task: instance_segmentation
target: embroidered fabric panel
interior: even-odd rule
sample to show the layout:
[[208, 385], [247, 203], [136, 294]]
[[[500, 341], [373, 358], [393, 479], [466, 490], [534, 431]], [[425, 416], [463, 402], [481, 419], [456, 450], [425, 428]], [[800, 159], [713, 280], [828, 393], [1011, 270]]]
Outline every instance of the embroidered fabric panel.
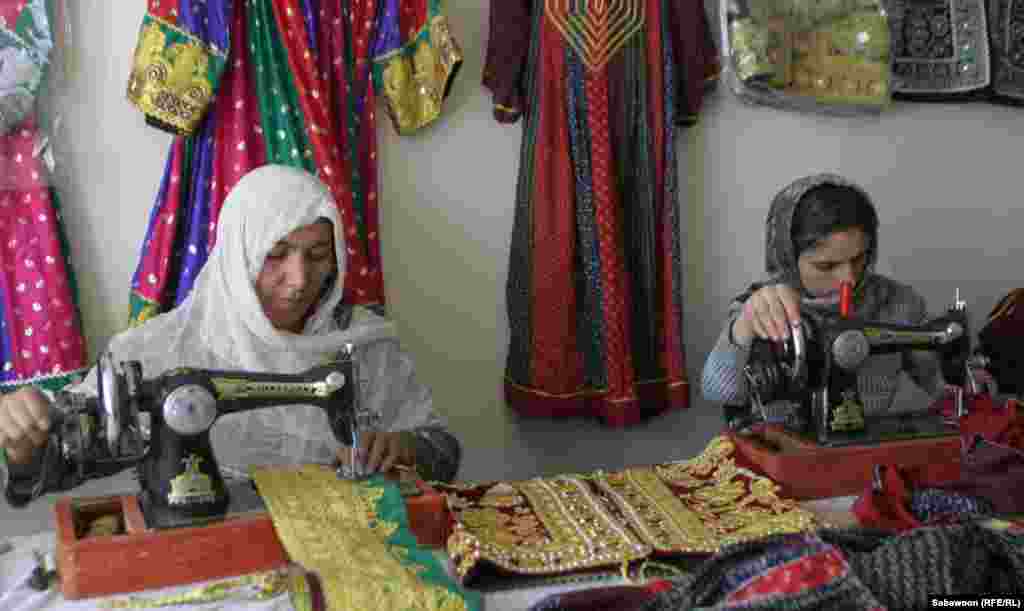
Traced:
[[169, 23], [147, 14], [143, 21], [127, 89], [127, 98], [149, 117], [179, 134], [192, 135], [207, 111], [226, 64], [226, 52], [206, 44], [200, 39]]
[[545, 14], [554, 27], [559, 31], [590, 71], [599, 72], [632, 37], [643, 28], [646, 20], [644, 0], [584, 0], [580, 2], [569, 0], [545, 0]]
[[737, 466], [733, 457], [735, 445], [725, 437], [716, 437], [700, 456], [686, 461], [597, 475], [595, 479], [643, 538], [659, 553], [714, 553], [724, 546], [774, 534], [800, 532], [815, 527], [813, 515], [795, 502], [778, 496], [779, 486], [769, 479]]
[[791, 500], [779, 498], [775, 482], [738, 467], [733, 459], [734, 445], [725, 437], [716, 437], [699, 457], [683, 462], [629, 469], [619, 472], [539, 478], [520, 482], [436, 486], [445, 495], [454, 519], [453, 533], [448, 540], [448, 552], [464, 582], [488, 566], [518, 575], [548, 575], [620, 565], [652, 555], [714, 553], [726, 545], [779, 533], [797, 533], [815, 528], [814, 516]]
[[317, 465], [306, 465], [296, 468], [263, 468], [254, 470], [253, 477], [273, 519], [275, 529], [291, 559], [319, 576], [328, 607], [334, 609], [415, 609], [445, 611], [477, 610], [479, 600], [467, 598], [427, 577], [437, 570], [420, 563], [413, 547], [392, 544], [396, 535], [407, 529], [400, 515], [385, 511], [385, 505], [402, 502], [395, 486], [376, 478], [362, 483], [337, 479], [333, 469]]
[[[382, 36], [380, 40], [388, 42], [375, 49], [374, 76], [378, 91], [383, 93], [387, 109], [396, 130], [403, 135], [408, 135], [432, 123], [440, 116], [443, 102], [449, 92], [450, 86], [463, 61], [461, 48], [451, 33], [447, 17], [440, 13], [439, 0], [429, 0], [428, 15], [415, 36], [404, 45], [400, 45], [397, 31], [393, 36]], [[385, 23], [394, 21], [395, 15], [385, 12]], [[386, 11], [398, 11], [394, 2], [389, 2]]]
[[993, 71], [992, 85], [995, 94], [1024, 100], [1024, 3], [1020, 0], [995, 0], [989, 2], [990, 35], [992, 43]]
[[613, 515], [582, 477], [561, 476], [550, 479], [538, 479], [512, 483], [485, 484], [473, 487], [439, 486], [447, 495], [447, 501], [456, 521], [446, 548], [459, 576], [465, 580], [483, 561], [513, 574], [546, 575], [619, 564], [648, 556], [652, 549], [626, 527], [619, 516]]
[[725, 601], [729, 604], [749, 603], [780, 595], [789, 596], [819, 588], [848, 575], [850, 571], [849, 567], [842, 553], [836, 548], [829, 546], [827, 550], [807, 555], [772, 568], [754, 578], [747, 584], [730, 594]]
[[983, 0], [893, 0], [889, 6], [894, 92], [910, 94], [948, 94], [968, 92], [984, 88], [990, 84], [990, 65], [987, 22]]

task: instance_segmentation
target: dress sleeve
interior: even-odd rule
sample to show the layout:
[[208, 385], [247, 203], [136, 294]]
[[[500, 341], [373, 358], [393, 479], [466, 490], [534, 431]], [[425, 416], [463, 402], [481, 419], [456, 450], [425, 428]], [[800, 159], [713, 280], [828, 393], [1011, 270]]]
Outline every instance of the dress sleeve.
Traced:
[[441, 114], [443, 103], [447, 97], [463, 60], [462, 50], [451, 32], [447, 18], [442, 11], [440, 0], [385, 0], [377, 16], [376, 41], [373, 47], [373, 75], [375, 91], [383, 95], [387, 110], [398, 133], [404, 135], [413, 133], [433, 123]]
[[525, 78], [531, 42], [531, 25], [533, 21], [530, 7], [536, 3], [526, 0], [490, 0], [489, 32], [483, 76], [483, 85], [493, 93], [494, 118], [501, 123], [513, 123], [522, 115], [526, 101]]
[[676, 74], [678, 108], [676, 112], [677, 123], [681, 125], [691, 125], [696, 122], [706, 92], [717, 82], [721, 69], [720, 58], [703, 2], [695, 2], [691, 0], [671, 0], [669, 22], [677, 69]]
[[140, 29], [127, 88], [127, 99], [143, 112], [149, 124], [172, 133], [186, 136], [194, 133], [210, 108], [225, 69], [230, 46], [231, 0], [150, 0]]

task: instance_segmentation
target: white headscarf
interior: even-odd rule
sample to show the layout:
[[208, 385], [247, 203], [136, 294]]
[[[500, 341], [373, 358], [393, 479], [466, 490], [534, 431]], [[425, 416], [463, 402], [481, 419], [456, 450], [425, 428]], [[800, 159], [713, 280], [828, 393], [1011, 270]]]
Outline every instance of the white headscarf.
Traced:
[[[109, 348], [115, 353], [143, 354], [143, 373], [148, 377], [179, 366], [290, 373], [296, 373], [330, 360], [347, 342], [358, 344], [393, 335], [392, 323], [383, 320], [340, 331], [332, 313], [342, 299], [346, 266], [346, 249], [342, 224], [333, 198], [318, 178], [300, 169], [279, 165], [265, 165], [244, 175], [226, 197], [219, 221], [215, 246], [196, 280], [192, 293], [178, 307], [114, 338]], [[276, 330], [264, 312], [254, 285], [267, 255], [274, 245], [298, 228], [314, 223], [320, 218], [332, 222], [337, 265], [337, 277], [306, 322], [302, 335]]]
[[[349, 327], [341, 329], [333, 314], [343, 295], [346, 255], [345, 241], [337, 208], [327, 188], [313, 175], [289, 166], [267, 165], [247, 173], [228, 194], [220, 217], [216, 243], [190, 294], [179, 306], [113, 338], [108, 347], [115, 361], [140, 360], [146, 379], [180, 366], [295, 374], [330, 360], [349, 342], [356, 345], [364, 405], [380, 413], [383, 430], [401, 430], [444, 423], [432, 409], [430, 391], [416, 380], [411, 360], [399, 347], [392, 322], [360, 308]], [[269, 250], [289, 233], [325, 217], [332, 222], [338, 270], [337, 277], [306, 322], [302, 335], [276, 330], [265, 315], [254, 285]], [[219, 419], [211, 433], [213, 446], [221, 466], [236, 471], [246, 465], [331, 460], [339, 447], [320, 408], [291, 406], [232, 414]], [[76, 391], [96, 393], [95, 370]]]

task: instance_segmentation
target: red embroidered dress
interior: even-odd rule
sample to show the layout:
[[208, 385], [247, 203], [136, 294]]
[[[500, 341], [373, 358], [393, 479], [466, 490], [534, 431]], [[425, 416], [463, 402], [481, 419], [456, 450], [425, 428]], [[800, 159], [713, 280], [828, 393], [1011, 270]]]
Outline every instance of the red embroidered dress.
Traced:
[[509, 123], [523, 117], [523, 138], [507, 289], [510, 341], [504, 394], [511, 407], [526, 415], [559, 416], [596, 414], [611, 425], [626, 425], [670, 407], [687, 407], [688, 391], [682, 329], [682, 274], [675, 130], [694, 121], [706, 84], [718, 74], [717, 58], [702, 3], [661, 0], [492, 0], [484, 83], [494, 94], [496, 120]]

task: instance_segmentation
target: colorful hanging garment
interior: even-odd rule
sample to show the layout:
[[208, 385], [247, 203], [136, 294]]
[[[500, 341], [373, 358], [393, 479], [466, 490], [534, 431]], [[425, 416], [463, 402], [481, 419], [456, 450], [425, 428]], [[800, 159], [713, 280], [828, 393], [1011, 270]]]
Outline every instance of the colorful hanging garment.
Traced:
[[0, 364], [0, 392], [6, 392], [29, 383], [56, 391], [86, 370], [86, 352], [77, 305], [77, 290], [69, 259], [69, 251], [61, 220], [57, 193], [51, 183], [50, 167], [42, 160], [47, 150], [44, 117], [37, 114], [34, 107], [54, 50], [53, 22], [61, 20], [43, 0], [0, 0], [0, 271]]
[[227, 192], [247, 171], [267, 163], [289, 164], [314, 172], [328, 185], [339, 206], [347, 235], [350, 277], [346, 279], [346, 301], [361, 304], [384, 303], [379, 241], [375, 100], [382, 95], [397, 130], [406, 135], [435, 121], [461, 62], [461, 51], [451, 35], [438, 0], [152, 0], [143, 22], [127, 94], [151, 124], [181, 135], [172, 145], [132, 285], [130, 321], [136, 325], [184, 300], [215, 239], [216, 223]]
[[484, 83], [494, 94], [496, 120], [510, 123], [523, 116], [523, 137], [507, 289], [510, 341], [506, 370], [505, 399], [521, 414], [543, 416], [598, 415], [611, 425], [625, 425], [670, 407], [686, 407], [688, 396], [682, 329], [682, 274], [675, 129], [694, 122], [706, 84], [718, 74], [717, 58], [702, 4], [663, 0], [492, 0]]

